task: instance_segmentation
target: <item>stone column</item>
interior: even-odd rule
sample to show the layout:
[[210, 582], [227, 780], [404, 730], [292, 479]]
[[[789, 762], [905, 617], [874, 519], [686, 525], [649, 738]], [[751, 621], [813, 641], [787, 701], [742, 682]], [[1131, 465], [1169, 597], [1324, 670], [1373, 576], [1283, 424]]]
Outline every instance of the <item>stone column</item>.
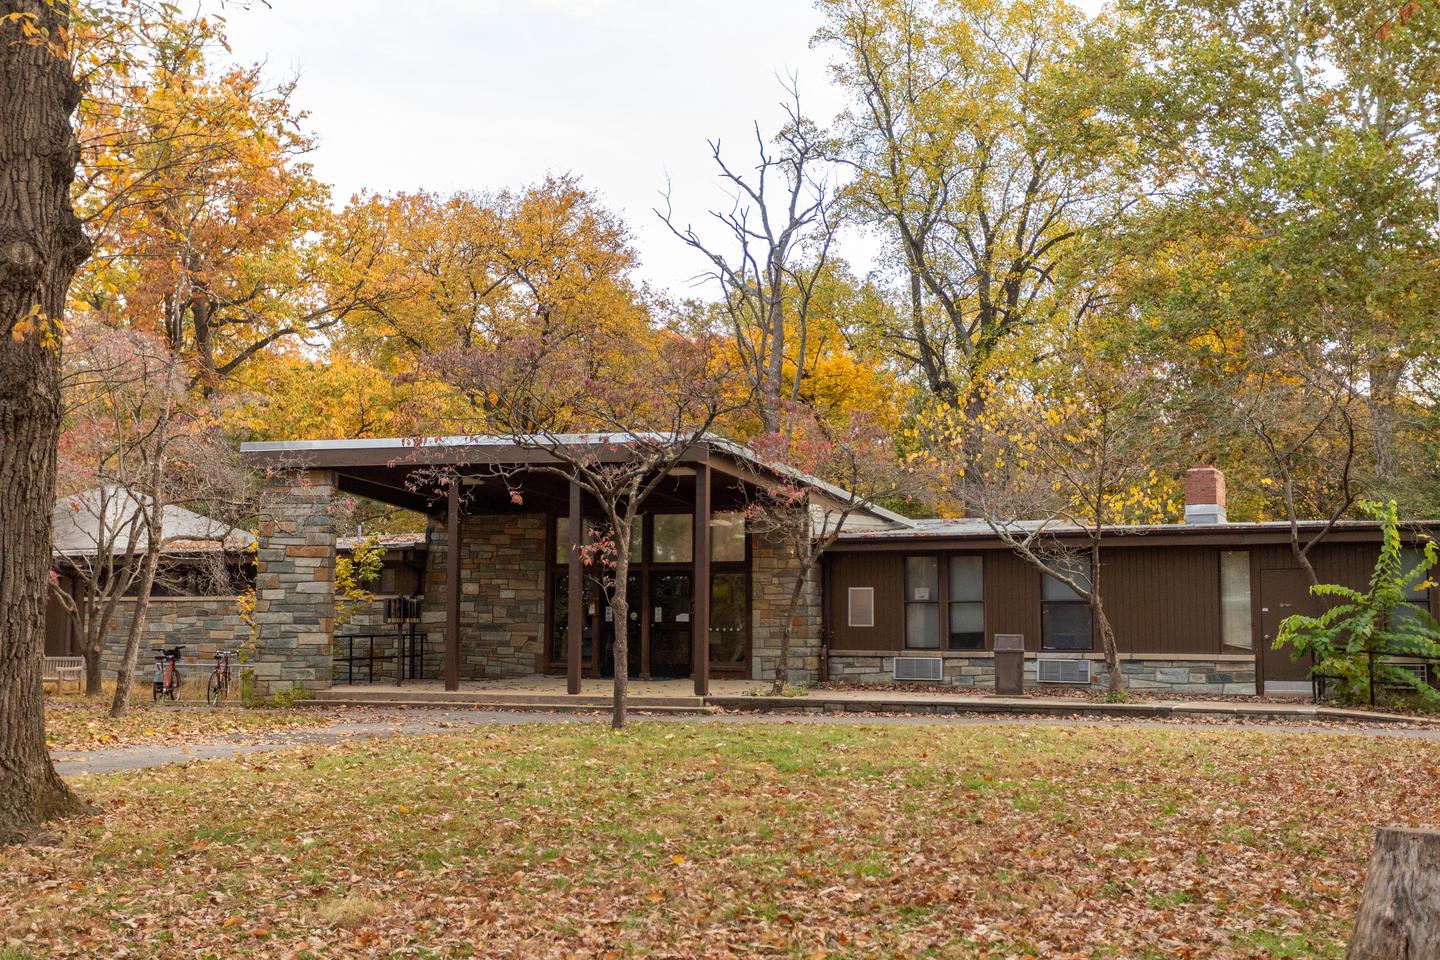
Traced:
[[[751, 631], [753, 680], [773, 680], [779, 667], [780, 651], [784, 622], [796, 576], [792, 547], [785, 542], [780, 532], [751, 535]], [[793, 626], [787, 682], [813, 684], [819, 679], [822, 638], [822, 588], [820, 568], [818, 564], [806, 576]]]
[[246, 668], [253, 671], [254, 695], [262, 697], [293, 690], [322, 690], [331, 687], [333, 663], [334, 578], [336, 537], [332, 502], [336, 481], [332, 472], [315, 470], [274, 482], [266, 519], [261, 524], [257, 556], [255, 614], [256, 648]]

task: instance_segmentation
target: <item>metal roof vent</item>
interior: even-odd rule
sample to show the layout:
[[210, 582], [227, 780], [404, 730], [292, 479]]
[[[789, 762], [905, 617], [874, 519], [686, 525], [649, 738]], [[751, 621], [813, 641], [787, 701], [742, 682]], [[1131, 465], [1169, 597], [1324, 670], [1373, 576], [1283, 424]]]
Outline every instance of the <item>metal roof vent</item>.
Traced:
[[1090, 660], [1081, 659], [1069, 659], [1049, 658], [1037, 660], [1037, 680], [1042, 683], [1077, 684], [1090, 684], [1092, 676]]
[[923, 681], [934, 682], [943, 680], [943, 659], [939, 657], [896, 657], [894, 661], [894, 680], [899, 681]]

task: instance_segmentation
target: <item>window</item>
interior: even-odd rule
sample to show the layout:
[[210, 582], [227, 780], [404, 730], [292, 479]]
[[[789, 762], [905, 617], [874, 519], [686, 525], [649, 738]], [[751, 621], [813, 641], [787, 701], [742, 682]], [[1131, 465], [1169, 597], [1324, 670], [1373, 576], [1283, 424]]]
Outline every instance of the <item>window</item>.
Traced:
[[[1093, 649], [1093, 625], [1089, 602], [1060, 580], [1046, 574], [1042, 580], [1042, 650], [1078, 650], [1087, 651]], [[1088, 589], [1090, 582], [1090, 564], [1088, 558], [1074, 557], [1063, 561], [1063, 569], [1070, 576], [1077, 579]]]
[[979, 650], [985, 647], [983, 561], [980, 556], [954, 556], [949, 558], [949, 648]]
[[[555, 517], [555, 552], [553, 560], [556, 565], [567, 565], [570, 557], [569, 519], [566, 514]], [[630, 551], [630, 562], [641, 563], [643, 555], [643, 517], [637, 517], [632, 532]], [[608, 529], [608, 524], [603, 525], [587, 518], [583, 523], [584, 538], [587, 543], [593, 542], [597, 536], [597, 531], [603, 528]]]
[[711, 519], [711, 557], [713, 562], [744, 562], [746, 553], [745, 528], [745, 518], [743, 513], [717, 513]]
[[847, 624], [851, 627], [874, 627], [874, 587], [850, 587], [847, 594], [848, 604], [848, 613]]
[[1249, 554], [1245, 551], [1221, 551], [1220, 556], [1220, 579], [1222, 626], [1222, 643], [1227, 647], [1249, 650], [1253, 648], [1250, 566]]
[[691, 563], [693, 554], [694, 517], [689, 514], [658, 514], [653, 517], [653, 530], [652, 561], [656, 563]]
[[[1397, 627], [1406, 620], [1414, 620], [1423, 614], [1429, 613], [1429, 595], [1428, 588], [1421, 585], [1429, 582], [1430, 576], [1428, 575], [1405, 588], [1406, 603], [1393, 609], [1391, 614], [1392, 626]], [[1423, 549], [1410, 547], [1401, 549], [1401, 572], [1407, 576], [1425, 560]]]
[[731, 571], [713, 572], [711, 581], [710, 644], [710, 662], [720, 668], [743, 668], [747, 666], [749, 649], [746, 640], [746, 615], [749, 608], [747, 594], [747, 577], [743, 571]]
[[906, 591], [905, 598], [906, 632], [906, 647], [922, 649], [937, 649], [940, 644], [938, 582], [938, 558], [933, 556], [915, 556], [906, 558]]

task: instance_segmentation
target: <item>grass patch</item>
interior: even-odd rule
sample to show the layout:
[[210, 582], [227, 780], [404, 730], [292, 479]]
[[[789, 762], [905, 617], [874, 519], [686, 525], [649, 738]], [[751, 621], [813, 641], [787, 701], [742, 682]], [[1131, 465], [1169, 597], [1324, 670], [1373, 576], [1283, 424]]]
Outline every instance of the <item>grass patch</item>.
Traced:
[[1433, 825], [1440, 802], [1440, 747], [1427, 742], [1222, 730], [983, 726], [869, 726], [640, 722], [619, 736], [599, 724], [532, 724], [432, 737], [326, 746], [78, 781], [102, 814], [58, 826], [56, 845], [0, 851], [0, 945], [34, 929], [40, 940], [22, 945], [39, 956], [192, 956], [195, 943], [222, 957], [318, 956], [773, 956], [786, 957], [1165, 956], [1329, 958], [1343, 955], [1375, 822]]

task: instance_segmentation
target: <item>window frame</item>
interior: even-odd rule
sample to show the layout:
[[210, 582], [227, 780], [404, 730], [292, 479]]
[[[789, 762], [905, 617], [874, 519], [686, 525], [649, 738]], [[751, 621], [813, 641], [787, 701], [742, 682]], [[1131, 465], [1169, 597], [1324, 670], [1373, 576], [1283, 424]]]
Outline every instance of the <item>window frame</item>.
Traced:
[[[1047, 580], [1074, 594], [1073, 590], [1047, 572], [1040, 571], [1040, 636], [1039, 650], [1046, 652], [1069, 653], [1093, 653], [1095, 649], [1095, 627], [1093, 611], [1090, 601], [1083, 598], [1055, 600], [1045, 598], [1045, 589]], [[1086, 647], [1066, 647], [1052, 646], [1046, 631], [1046, 612], [1049, 607], [1079, 607], [1084, 609], [1089, 623], [1089, 641]], [[1089, 555], [1078, 558], [1085, 568], [1084, 578], [1093, 586], [1093, 568]]]
[[[947, 649], [946, 594], [948, 566], [942, 562], [944, 555], [934, 552], [904, 553], [902, 575], [902, 649], [922, 651], [941, 651]], [[935, 644], [928, 646], [912, 646], [909, 625], [910, 610], [913, 605], [935, 606], [936, 612], [937, 635], [933, 638]], [[909, 578], [910, 560], [932, 560], [935, 565], [935, 596], [926, 600], [912, 600], [912, 588]]]
[[[847, 627], [866, 629], [875, 627], [875, 588], [871, 586], [849, 586], [847, 590]], [[855, 615], [855, 594], [864, 594], [868, 596], [869, 622], [857, 622]]]
[[[1222, 549], [1217, 551], [1217, 560], [1220, 625], [1220, 650], [1225, 651], [1243, 651], [1247, 653], [1255, 653], [1254, 635], [1255, 617], [1254, 603], [1255, 595], [1251, 550], [1230, 550]], [[1247, 608], [1247, 622], [1244, 632], [1246, 643], [1242, 645], [1227, 642], [1227, 625], [1225, 564], [1227, 556], [1238, 556], [1244, 558], [1244, 572], [1245, 600]]]
[[[987, 564], [983, 553], [952, 553], [945, 555], [944, 588], [945, 601], [941, 623], [943, 650], [983, 651], [988, 649], [988, 612], [986, 600], [986, 588]], [[973, 559], [978, 561], [980, 566], [980, 600], [956, 600], [951, 596], [952, 566], [957, 559]], [[954, 645], [953, 607], [957, 604], [980, 607], [980, 637], [978, 646], [958, 646]]]

